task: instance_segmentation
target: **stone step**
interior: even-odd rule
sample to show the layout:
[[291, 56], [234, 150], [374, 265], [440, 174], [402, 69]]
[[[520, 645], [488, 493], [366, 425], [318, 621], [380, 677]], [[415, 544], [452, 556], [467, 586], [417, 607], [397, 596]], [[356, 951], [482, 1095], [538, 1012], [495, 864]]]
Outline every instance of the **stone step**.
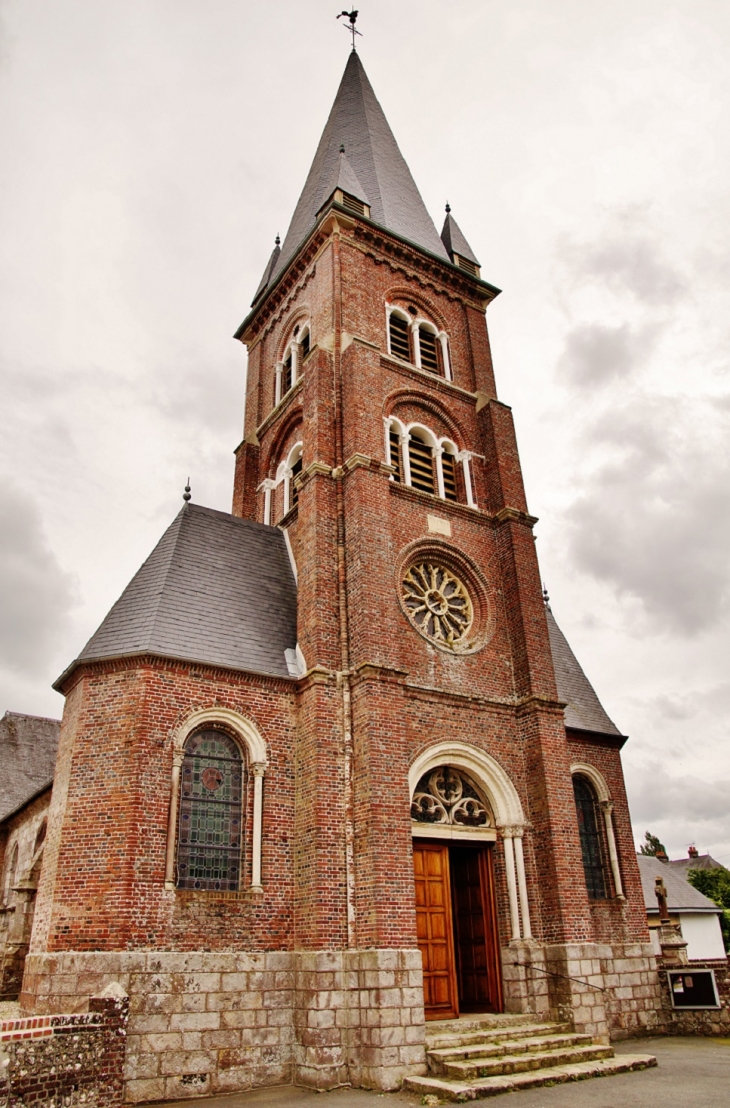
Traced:
[[536, 1022], [540, 1018], [531, 1013], [484, 1013], [459, 1017], [455, 1019], [433, 1020], [426, 1024], [427, 1032], [437, 1033], [447, 1033], [457, 1028], [463, 1030], [508, 1028], [518, 1028], [525, 1024]]
[[442, 1073], [444, 1063], [454, 1061], [468, 1061], [480, 1058], [498, 1057], [507, 1054], [532, 1053], [573, 1046], [588, 1046], [594, 1041], [590, 1035], [572, 1032], [565, 1034], [541, 1034], [529, 1037], [512, 1038], [502, 1041], [487, 1043], [481, 1042], [469, 1045], [428, 1051], [429, 1068], [435, 1073]]
[[629, 1072], [655, 1066], [657, 1062], [655, 1056], [623, 1054], [613, 1058], [560, 1065], [537, 1070], [482, 1078], [469, 1082], [433, 1077], [407, 1077], [404, 1082], [404, 1089], [420, 1094], [432, 1094], [442, 1099], [462, 1102], [509, 1092], [515, 1092], [525, 1089]]
[[432, 1035], [428, 1025], [426, 1031], [426, 1050], [454, 1048], [474, 1044], [500, 1041], [550, 1033], [571, 1032], [572, 1026], [567, 1023], [531, 1022], [527, 1021], [521, 1025], [504, 1027], [474, 1029], [463, 1031], [454, 1027], [456, 1021], [451, 1021], [451, 1032]]
[[614, 1054], [613, 1047], [606, 1045], [592, 1044], [588, 1046], [577, 1046], [531, 1053], [508, 1054], [495, 1058], [473, 1059], [469, 1061], [457, 1061], [444, 1063], [443, 1068], [444, 1076], [460, 1081], [473, 1081], [483, 1077], [513, 1074], [612, 1058]]

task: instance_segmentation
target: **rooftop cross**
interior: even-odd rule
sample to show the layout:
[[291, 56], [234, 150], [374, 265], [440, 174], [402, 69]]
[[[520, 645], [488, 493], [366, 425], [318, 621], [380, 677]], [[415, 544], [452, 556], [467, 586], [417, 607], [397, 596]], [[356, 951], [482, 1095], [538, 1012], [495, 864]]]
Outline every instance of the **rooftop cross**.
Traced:
[[356, 29], [355, 25], [359, 12], [354, 9], [348, 13], [347, 11], [343, 11], [335, 18], [339, 19], [343, 17], [348, 18], [350, 25], [349, 29], [352, 36], [352, 50], [356, 52], [355, 36], [359, 34], [362, 38], [362, 33]]

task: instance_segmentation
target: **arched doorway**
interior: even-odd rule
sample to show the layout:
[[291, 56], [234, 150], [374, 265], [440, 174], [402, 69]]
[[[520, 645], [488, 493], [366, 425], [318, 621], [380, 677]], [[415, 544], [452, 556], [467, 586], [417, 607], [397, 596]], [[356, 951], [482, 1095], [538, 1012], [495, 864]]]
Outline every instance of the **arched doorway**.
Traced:
[[503, 1010], [500, 947], [494, 876], [494, 849], [500, 824], [522, 825], [523, 817], [517, 794], [501, 767], [485, 754], [462, 744], [442, 744], [421, 756], [411, 769], [411, 811], [418, 943], [423, 959], [426, 1019], [449, 1019], [467, 1012], [499, 1012]]

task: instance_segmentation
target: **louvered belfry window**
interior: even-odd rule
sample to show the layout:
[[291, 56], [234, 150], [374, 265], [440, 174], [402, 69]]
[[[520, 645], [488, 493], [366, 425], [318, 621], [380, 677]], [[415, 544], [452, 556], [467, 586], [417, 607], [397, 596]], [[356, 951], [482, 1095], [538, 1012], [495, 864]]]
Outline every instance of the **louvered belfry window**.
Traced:
[[177, 884], [180, 888], [223, 891], [239, 890], [243, 836], [243, 805], [245, 781], [245, 769], [239, 748], [232, 738], [219, 730], [209, 729], [196, 734], [188, 741], [182, 766], [177, 857]]
[[344, 192], [342, 203], [344, 208], [351, 213], [363, 216], [366, 216], [366, 207], [364, 202]]
[[308, 330], [304, 335], [301, 340], [301, 350], [302, 360], [308, 356], [310, 349], [310, 334]]
[[391, 427], [389, 432], [390, 454], [390, 464], [397, 471], [394, 475], [394, 480], [400, 483], [402, 480], [402, 471], [401, 458], [400, 435], [398, 431]]
[[292, 352], [290, 351], [284, 363], [282, 375], [282, 397], [292, 388]]
[[409, 456], [412, 487], [425, 492], [433, 494], [435, 490], [434, 485], [433, 456], [431, 446], [412, 436], [409, 442]]
[[395, 314], [390, 314], [389, 321], [390, 347], [392, 355], [406, 361], [410, 361], [410, 346], [409, 325], [407, 321], [401, 317]]
[[291, 465], [291, 474], [292, 472], [290, 487], [291, 491], [290, 500], [292, 506], [297, 505], [298, 501], [299, 490], [298, 486], [295, 482], [295, 478], [302, 472], [302, 455], [300, 454], [296, 461]]
[[592, 899], [603, 899], [607, 898], [604, 862], [597, 810], [597, 799], [591, 784], [584, 777], [577, 775], [572, 778], [578, 819], [583, 864], [588, 895]]
[[439, 365], [437, 351], [437, 338], [431, 331], [423, 327], [419, 327], [419, 340], [421, 360], [421, 367], [430, 372], [435, 373], [439, 373]]
[[456, 477], [456, 461], [454, 456], [444, 451], [441, 457], [444, 488], [444, 495], [447, 500], [454, 501], [458, 501]]

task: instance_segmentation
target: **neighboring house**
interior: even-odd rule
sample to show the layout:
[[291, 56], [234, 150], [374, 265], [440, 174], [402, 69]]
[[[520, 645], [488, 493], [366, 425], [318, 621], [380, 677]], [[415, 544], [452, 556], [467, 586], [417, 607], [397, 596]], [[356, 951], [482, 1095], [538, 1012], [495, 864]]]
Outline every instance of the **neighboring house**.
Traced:
[[695, 846], [688, 847], [688, 857], [669, 861], [668, 864], [673, 870], [680, 873], [685, 877], [690, 870], [702, 870], [725, 869], [727, 868], [710, 856], [712, 855], [706, 854], [700, 855]]
[[35, 898], [46, 831], [46, 822], [51, 793], [60, 725], [57, 720], [6, 712], [0, 723], [0, 864], [0, 999], [10, 999], [18, 995], [32, 926]]
[[671, 922], [680, 927], [683, 937], [687, 942], [687, 954], [690, 961], [696, 961], [726, 958], [720, 924], [721, 909], [711, 900], [690, 884], [682, 873], [668, 863], [651, 856], [637, 855], [642, 883], [651, 938], [656, 953], [661, 954], [658, 931], [660, 921], [655, 889], [655, 881], [658, 876], [663, 879], [667, 892], [667, 903]]

